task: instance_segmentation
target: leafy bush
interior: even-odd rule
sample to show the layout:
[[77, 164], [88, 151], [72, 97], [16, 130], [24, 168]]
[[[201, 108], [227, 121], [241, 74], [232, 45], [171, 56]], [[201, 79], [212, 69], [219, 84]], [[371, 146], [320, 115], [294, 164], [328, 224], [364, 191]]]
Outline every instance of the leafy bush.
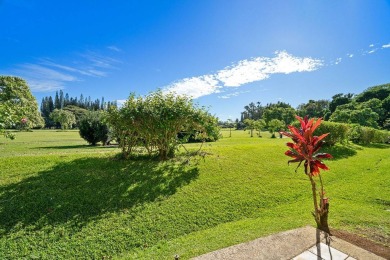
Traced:
[[95, 145], [99, 142], [102, 142], [104, 146], [107, 143], [109, 131], [107, 124], [104, 122], [103, 113], [98, 111], [88, 111], [85, 115], [79, 122], [79, 132], [81, 137], [87, 141], [90, 145]]
[[[316, 129], [315, 134], [319, 136], [326, 133], [330, 134], [324, 139], [325, 143], [324, 145], [331, 146], [335, 145], [337, 143], [343, 143], [348, 142], [350, 125], [349, 124], [332, 122], [326, 121], [322, 121], [321, 125]], [[299, 127], [301, 122], [295, 121], [291, 124], [295, 127]]]
[[379, 130], [369, 127], [364, 127], [360, 125], [356, 124], [355, 125], [351, 125], [351, 127], [349, 133], [349, 140], [350, 140], [355, 143], [360, 144], [381, 143], [387, 143], [389, 140], [390, 136], [389, 131], [383, 130]]
[[119, 144], [125, 157], [130, 157], [137, 147], [141, 147], [145, 148], [149, 155], [156, 154], [162, 161], [174, 156], [175, 151], [182, 142], [178, 138], [179, 132], [188, 136], [181, 136], [184, 140], [188, 140], [189, 136], [194, 134], [196, 140], [217, 140], [219, 136], [218, 122], [216, 118], [212, 116], [203, 108], [197, 108], [188, 97], [182, 96], [178, 96], [172, 93], [165, 94], [161, 91], [157, 91], [144, 97], [136, 97], [133, 93], [121, 109], [113, 108], [109, 110], [108, 121], [113, 130], [115, 135], [119, 141]]

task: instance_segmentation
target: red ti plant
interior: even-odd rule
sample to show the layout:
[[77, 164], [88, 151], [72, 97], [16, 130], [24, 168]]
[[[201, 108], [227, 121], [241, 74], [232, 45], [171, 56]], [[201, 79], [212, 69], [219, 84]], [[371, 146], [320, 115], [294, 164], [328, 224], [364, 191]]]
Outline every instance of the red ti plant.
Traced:
[[[313, 214], [318, 228], [329, 233], [328, 221], [328, 216], [329, 204], [328, 200], [325, 196], [322, 179], [320, 173], [320, 169], [328, 170], [328, 167], [320, 160], [324, 158], [333, 158], [329, 153], [318, 153], [318, 152], [323, 144], [323, 140], [329, 133], [318, 136], [314, 136], [314, 131], [321, 123], [321, 118], [316, 120], [312, 119], [309, 120], [307, 116], [303, 119], [297, 115], [296, 117], [300, 122], [301, 126], [300, 130], [293, 126], [288, 126], [290, 132], [279, 132], [288, 137], [292, 138], [292, 142], [286, 143], [289, 148], [284, 154], [294, 159], [288, 161], [288, 164], [298, 162], [297, 170], [303, 161], [305, 174], [309, 177], [312, 187], [312, 191], [314, 206], [314, 210]], [[319, 200], [319, 206], [317, 195], [316, 183], [314, 178], [318, 176], [320, 183]]]

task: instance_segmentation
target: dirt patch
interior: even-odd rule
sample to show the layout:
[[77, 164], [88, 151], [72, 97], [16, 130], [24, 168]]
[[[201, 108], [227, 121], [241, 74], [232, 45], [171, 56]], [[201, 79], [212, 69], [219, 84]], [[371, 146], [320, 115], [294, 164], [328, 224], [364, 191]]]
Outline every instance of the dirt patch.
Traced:
[[331, 230], [332, 235], [333, 235], [350, 243], [362, 248], [386, 259], [390, 259], [390, 247], [386, 246], [382, 244], [379, 244], [367, 239], [352, 233], [346, 231], [336, 230]]

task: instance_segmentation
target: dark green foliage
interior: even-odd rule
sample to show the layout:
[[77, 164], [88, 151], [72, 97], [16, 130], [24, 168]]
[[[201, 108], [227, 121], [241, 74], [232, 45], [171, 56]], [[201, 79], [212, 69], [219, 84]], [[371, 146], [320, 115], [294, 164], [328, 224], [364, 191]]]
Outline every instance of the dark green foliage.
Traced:
[[96, 111], [88, 111], [81, 119], [79, 122], [79, 132], [81, 137], [87, 141], [90, 145], [95, 145], [99, 142], [102, 142], [104, 146], [107, 143], [108, 139], [109, 130], [107, 125], [104, 121], [102, 112]]
[[358, 94], [355, 98], [357, 102], [365, 102], [375, 98], [381, 100], [383, 100], [390, 96], [390, 83], [386, 83], [388, 84], [378, 85], [380, 86], [374, 86], [367, 89], [360, 94]]
[[110, 107], [116, 107], [117, 105], [116, 101], [112, 102], [105, 102], [103, 97], [92, 102], [90, 95], [88, 98], [84, 98], [83, 94], [80, 95], [80, 98], [74, 97], [69, 97], [68, 93], [64, 94], [61, 89], [60, 92], [56, 92], [54, 99], [50, 96], [42, 99], [40, 110], [43, 117], [45, 121], [45, 127], [50, 128], [57, 125], [51, 120], [49, 116], [51, 112], [55, 109], [62, 109], [67, 110], [75, 114], [77, 123], [81, 118], [82, 116], [87, 110], [92, 111], [102, 110], [106, 110]]
[[317, 101], [313, 100], [309, 100], [309, 102], [304, 104], [299, 105], [297, 109], [297, 114], [302, 117], [308, 116], [310, 118], [324, 118], [326, 114], [330, 112], [329, 107], [329, 103], [331, 103], [327, 100], [319, 100]]
[[352, 100], [353, 96], [354, 95], [350, 93], [346, 94], [344, 94], [340, 93], [335, 95], [332, 97], [332, 101], [329, 104], [329, 109], [332, 114], [336, 109], [338, 106], [350, 103]]

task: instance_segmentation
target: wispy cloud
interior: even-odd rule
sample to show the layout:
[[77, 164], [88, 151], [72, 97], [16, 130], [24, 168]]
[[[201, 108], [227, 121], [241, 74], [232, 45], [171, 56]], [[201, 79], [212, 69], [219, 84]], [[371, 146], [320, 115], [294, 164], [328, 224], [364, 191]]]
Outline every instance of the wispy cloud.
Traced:
[[28, 82], [30, 86], [33, 91], [42, 92], [52, 91], [56, 90], [63, 89], [66, 82], [78, 81], [79, 79], [71, 74], [52, 69], [42, 65], [34, 64], [26, 63], [28, 64], [23, 64], [18, 66], [13, 72], [18, 75], [22, 75]]
[[120, 61], [111, 57], [102, 55], [96, 52], [88, 51], [85, 53], [79, 54], [74, 61], [67, 64], [63, 64], [56, 62], [52, 59], [46, 58], [42, 59], [38, 59], [36, 63], [29, 63], [17, 65], [10, 73], [15, 74], [24, 78], [28, 81], [32, 90], [38, 92], [47, 92], [65, 88], [69, 82], [80, 81], [84, 80], [87, 77], [107, 77], [110, 71], [117, 68], [116, 65], [120, 63]]
[[111, 69], [115, 68], [115, 65], [121, 63], [119, 60], [106, 56], [104, 56], [92, 51], [89, 51], [86, 53], [80, 55], [85, 58], [89, 64], [91, 66], [97, 68]]
[[372, 47], [370, 48], [374, 47], [374, 44], [370, 44], [369, 47]]
[[382, 45], [382, 48], [390, 48], [390, 43], [388, 44]]
[[118, 52], [119, 52], [123, 51], [119, 48], [115, 46], [108, 46], [107, 49]]
[[235, 92], [219, 96], [218, 97], [218, 98], [223, 99], [230, 99], [228, 98], [239, 96], [239, 95], [244, 93], [248, 93], [251, 91], [237, 91]]
[[336, 65], [340, 63], [342, 60], [342, 58], [337, 58], [335, 62]]
[[294, 56], [284, 51], [274, 53], [276, 56], [272, 58], [266, 57], [258, 57], [240, 61], [219, 71], [214, 74], [210, 74], [197, 77], [186, 78], [175, 82], [163, 88], [165, 92], [174, 92], [178, 94], [185, 94], [197, 98], [216, 93], [220, 93], [223, 88], [230, 87], [239, 87], [246, 84], [267, 79], [273, 74], [288, 74], [296, 72], [307, 72], [316, 70], [322, 66], [323, 64], [322, 60], [305, 57], [303, 58]]
[[348, 54], [346, 55], [350, 58], [354, 57], [354, 54]]

